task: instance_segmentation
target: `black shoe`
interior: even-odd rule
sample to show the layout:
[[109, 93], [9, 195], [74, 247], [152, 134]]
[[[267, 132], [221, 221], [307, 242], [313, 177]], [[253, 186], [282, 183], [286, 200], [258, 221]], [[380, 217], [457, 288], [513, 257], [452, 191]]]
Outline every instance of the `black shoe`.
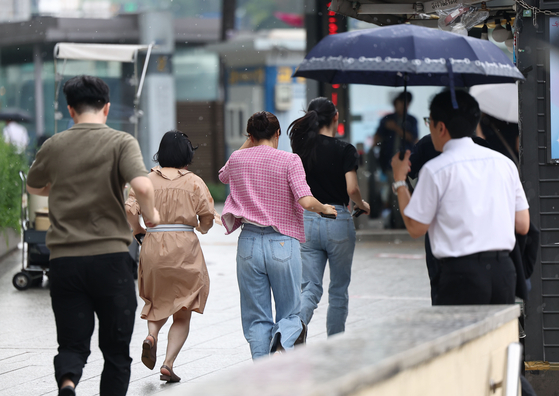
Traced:
[[301, 323], [303, 327], [303, 328], [299, 336], [294, 343], [294, 345], [303, 344], [307, 343], [306, 342], [307, 334], [307, 326], [302, 320]]
[[75, 388], [69, 385], [64, 387], [59, 390], [59, 396], [76, 396]]

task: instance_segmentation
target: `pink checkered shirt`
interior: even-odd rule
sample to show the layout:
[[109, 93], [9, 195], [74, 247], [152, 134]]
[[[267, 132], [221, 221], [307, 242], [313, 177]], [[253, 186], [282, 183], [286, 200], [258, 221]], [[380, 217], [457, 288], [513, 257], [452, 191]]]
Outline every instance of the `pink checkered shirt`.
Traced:
[[243, 220], [263, 226], [272, 226], [280, 233], [297, 239], [301, 242], [305, 241], [303, 214], [303, 209], [298, 202], [300, 198], [313, 195], [306, 181], [306, 175], [301, 161], [298, 155], [275, 149], [265, 145], [235, 151], [223, 168], [219, 172], [219, 179], [224, 183], [230, 185], [230, 194], [226, 200], [222, 216], [222, 221], [229, 235], [242, 224]]

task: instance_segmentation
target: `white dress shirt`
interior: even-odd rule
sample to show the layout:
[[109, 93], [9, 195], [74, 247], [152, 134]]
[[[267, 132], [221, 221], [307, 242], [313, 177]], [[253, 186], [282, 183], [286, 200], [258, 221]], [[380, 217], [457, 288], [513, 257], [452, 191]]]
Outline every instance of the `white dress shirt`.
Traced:
[[502, 154], [474, 143], [470, 137], [458, 139], [452, 139], [444, 145], [442, 154], [426, 163], [421, 169], [416, 187], [409, 203], [404, 211], [405, 215], [421, 223], [430, 225], [428, 230], [433, 253], [436, 258], [459, 257], [484, 251], [503, 250], [513, 250], [515, 243], [515, 212], [524, 210], [529, 207], [517, 170], [513, 162]]

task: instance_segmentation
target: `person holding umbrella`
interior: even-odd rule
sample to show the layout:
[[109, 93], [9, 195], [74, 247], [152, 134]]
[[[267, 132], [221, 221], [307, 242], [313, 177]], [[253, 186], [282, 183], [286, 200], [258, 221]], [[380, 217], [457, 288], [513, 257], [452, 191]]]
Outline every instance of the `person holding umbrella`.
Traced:
[[5, 121], [6, 124], [3, 130], [3, 138], [6, 143], [11, 144], [21, 153], [24, 153], [30, 141], [27, 129], [19, 122], [29, 122], [32, 118], [28, 112], [18, 108], [5, 108], [0, 111], [0, 121]]
[[320, 201], [334, 205], [338, 214], [336, 220], [324, 218], [311, 211], [305, 211], [304, 216], [306, 240], [301, 247], [301, 253], [303, 265], [301, 318], [308, 325], [323, 294], [322, 282], [327, 259], [330, 267], [329, 302], [327, 318], [327, 334], [330, 336], [344, 331], [348, 310], [348, 287], [350, 282], [352, 262], [356, 239], [353, 221], [347, 207], [351, 198], [357, 208], [368, 214], [370, 210], [369, 204], [362, 199], [357, 179], [358, 153], [353, 145], [335, 138], [338, 124], [339, 114], [334, 104], [328, 98], [321, 97], [311, 100], [304, 116], [296, 120], [289, 126], [288, 131], [293, 152], [300, 156], [306, 172], [306, 179], [314, 196]]
[[6, 125], [3, 129], [3, 138], [6, 143], [11, 144], [15, 146], [19, 153], [24, 153], [29, 143], [29, 137], [27, 129], [23, 126], [13, 119], [6, 119]]
[[513, 162], [501, 154], [476, 144], [471, 139], [479, 122], [480, 114], [479, 105], [472, 96], [463, 91], [455, 91], [456, 107], [452, 104], [451, 91], [445, 91], [435, 96], [430, 105], [429, 127], [434, 148], [443, 153], [423, 165], [412, 197], [405, 180], [410, 170], [410, 150], [406, 151], [403, 161], [397, 153], [391, 160], [395, 181], [393, 186], [406, 227], [412, 237], [419, 237], [429, 231], [431, 249], [441, 266], [434, 305], [505, 304], [514, 304], [516, 284], [516, 273], [514, 265], [509, 255], [515, 244], [515, 232], [521, 235], [527, 234], [530, 222], [527, 201], [517, 170]]

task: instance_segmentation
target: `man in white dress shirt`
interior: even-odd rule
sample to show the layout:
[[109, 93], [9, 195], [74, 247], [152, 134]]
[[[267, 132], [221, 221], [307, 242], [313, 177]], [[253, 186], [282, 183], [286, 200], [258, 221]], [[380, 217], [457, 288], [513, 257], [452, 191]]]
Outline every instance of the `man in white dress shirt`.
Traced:
[[457, 109], [453, 108], [450, 91], [446, 91], [435, 96], [430, 107], [430, 131], [435, 149], [443, 153], [422, 166], [414, 193], [411, 197], [405, 181], [410, 168], [410, 151], [406, 152], [404, 159], [400, 160], [397, 153], [392, 160], [395, 181], [392, 188], [398, 193], [398, 203], [408, 231], [412, 237], [423, 236], [428, 230], [433, 254], [442, 264], [435, 305], [498, 304], [514, 304], [516, 280], [515, 268], [508, 254], [515, 246], [515, 232], [524, 235], [529, 231], [528, 203], [520, 181], [517, 169], [512, 161], [501, 154], [476, 144], [471, 139], [480, 118], [479, 106], [473, 97], [463, 91], [456, 91]]

